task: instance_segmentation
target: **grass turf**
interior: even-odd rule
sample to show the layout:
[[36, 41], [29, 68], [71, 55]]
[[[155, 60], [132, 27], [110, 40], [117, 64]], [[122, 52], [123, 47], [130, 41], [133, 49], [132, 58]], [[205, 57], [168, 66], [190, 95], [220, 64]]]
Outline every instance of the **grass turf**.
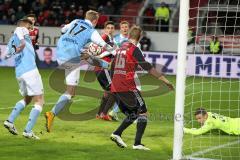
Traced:
[[[159, 90], [160, 95], [153, 97], [144, 96], [150, 115], [150, 119], [142, 142], [152, 149], [149, 152], [137, 151], [131, 149], [134, 140], [135, 132], [135, 125], [133, 125], [123, 133], [123, 138], [129, 146], [125, 149], [118, 148], [109, 138], [109, 136], [119, 124], [119, 122], [108, 122], [94, 119], [94, 115], [92, 115], [93, 119], [85, 121], [78, 120], [78, 118], [66, 121], [58, 118], [55, 119], [53, 133], [46, 133], [44, 125], [45, 121], [43, 113], [50, 110], [61, 94], [53, 90], [50, 86], [49, 82], [52, 72], [51, 70], [40, 70], [42, 76], [45, 92], [45, 98], [46, 104], [34, 130], [41, 139], [40, 141], [35, 141], [23, 138], [21, 134], [26, 124], [31, 106], [28, 106], [17, 119], [15, 124], [20, 134], [19, 136], [10, 135], [5, 128], [0, 127], [0, 140], [1, 144], [0, 155], [0, 160], [17, 159], [62, 159], [66, 160], [70, 159], [91, 160], [142, 160], [146, 159], [153, 160], [163, 160], [170, 159], [172, 155], [173, 129], [174, 98], [175, 94], [173, 92], [165, 94]], [[196, 107], [200, 105], [205, 106], [215, 112], [234, 117], [238, 117], [239, 113], [239, 81], [235, 80], [230, 81], [224, 79], [194, 78], [187, 78], [186, 103], [186, 118], [189, 122], [187, 126], [197, 126], [196, 122], [191, 120], [191, 115]], [[21, 97], [18, 93], [18, 86], [15, 77], [13, 68], [0, 68], [0, 100], [0, 121], [3, 122], [8, 116], [12, 108]], [[237, 140], [237, 136], [220, 135], [217, 132], [195, 137], [187, 134], [184, 138], [184, 154], [191, 154], [192, 152], [199, 151], [212, 146], [218, 145]], [[78, 95], [74, 98], [75, 100], [70, 109], [75, 115], [96, 108], [100, 102], [99, 98]], [[238, 145], [233, 145], [231, 149], [227, 148], [219, 149], [198, 157], [205, 157], [223, 159], [239, 159], [239, 149]], [[99, 93], [102, 90], [96, 81], [89, 83], [84, 80], [84, 74], [81, 73], [81, 77], [80, 86], [92, 89]], [[156, 89], [155, 85], [145, 85], [142, 90], [147, 90]], [[175, 76], [167, 77], [175, 84]], [[95, 77], [91, 73], [89, 77]]]

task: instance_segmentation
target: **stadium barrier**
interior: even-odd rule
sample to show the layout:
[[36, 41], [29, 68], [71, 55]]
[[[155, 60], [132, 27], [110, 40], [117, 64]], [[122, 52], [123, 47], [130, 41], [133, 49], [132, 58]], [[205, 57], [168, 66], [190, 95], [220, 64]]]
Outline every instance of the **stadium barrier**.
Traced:
[[[160, 51], [177, 52], [178, 40], [178, 33], [168, 32], [161, 32], [149, 31], [148, 30], [147, 35], [151, 40], [152, 44], [151, 45], [150, 50], [155, 51]], [[44, 46], [56, 46], [58, 40], [61, 34], [60, 31], [60, 27], [39, 27], [39, 40], [38, 38], [39, 45]], [[240, 36], [231, 36], [225, 35], [227, 36], [219, 36], [219, 40], [223, 46], [223, 53], [225, 54], [236, 55], [240, 55]], [[196, 52], [205, 53], [209, 53], [208, 49], [205, 48], [209, 46], [209, 44], [210, 36], [199, 35], [195, 37], [196, 39], [196, 44], [192, 44], [188, 45], [188, 52], [192, 53]], [[12, 25], [0, 25], [0, 44], [4, 44], [8, 43], [9, 39], [11, 36], [16, 26]], [[98, 29], [99, 33], [103, 33], [101, 29]], [[120, 31], [116, 30], [115, 34], [120, 33], [118, 32]]]
[[[188, 54], [187, 63], [187, 75], [190, 76], [215, 77], [218, 78], [240, 78], [240, 57], [238, 56], [230, 56], [203, 54]], [[153, 64], [160, 64], [164, 66], [163, 70], [166, 74], [171, 75], [176, 75], [177, 54], [174, 52], [143, 52], [145, 57], [147, 61]], [[14, 58], [12, 58], [5, 61], [1, 60], [0, 61], [0, 66], [10, 66], [10, 67], [14, 66]], [[44, 57], [43, 52], [46, 47], [40, 47], [37, 51], [40, 60], [44, 62]], [[56, 61], [56, 47], [50, 47], [52, 50], [52, 61]], [[1, 50], [3, 53], [6, 49], [6, 45], [0, 45]], [[86, 65], [82, 67], [82, 70], [85, 70], [89, 68]]]

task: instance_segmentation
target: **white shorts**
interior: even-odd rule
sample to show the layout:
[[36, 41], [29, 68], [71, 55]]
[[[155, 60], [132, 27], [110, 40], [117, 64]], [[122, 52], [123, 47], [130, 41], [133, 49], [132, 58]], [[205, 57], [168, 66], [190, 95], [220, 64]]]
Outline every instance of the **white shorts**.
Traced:
[[60, 61], [58, 61], [58, 63], [60, 67], [61, 68], [65, 70], [65, 81], [66, 85], [77, 86], [79, 84], [80, 72], [80, 64], [78, 63], [72, 63], [68, 62], [64, 63]]
[[35, 70], [32, 70], [23, 74], [23, 75], [17, 78], [18, 83], [20, 88], [19, 91], [22, 96], [33, 96], [42, 95], [43, 93], [43, 85], [42, 81], [41, 76], [39, 73], [38, 69], [33, 69]]

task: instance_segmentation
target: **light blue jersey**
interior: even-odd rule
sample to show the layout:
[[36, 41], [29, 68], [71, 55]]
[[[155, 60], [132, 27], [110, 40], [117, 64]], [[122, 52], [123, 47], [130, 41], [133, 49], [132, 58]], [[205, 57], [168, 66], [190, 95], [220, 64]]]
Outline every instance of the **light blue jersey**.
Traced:
[[128, 42], [128, 38], [123, 36], [122, 34], [118, 34], [114, 36], [114, 43], [119, 47], [121, 47], [122, 43], [126, 42], [127, 40]]
[[65, 62], [80, 56], [83, 49], [85, 45], [91, 41], [92, 35], [94, 32], [95, 31], [96, 31], [91, 24], [90, 21], [82, 20], [75, 20], [68, 24], [69, 26], [67, 30], [60, 38], [57, 45], [57, 59], [62, 62]]
[[28, 30], [24, 27], [17, 27], [13, 35], [10, 39], [7, 46], [9, 50], [13, 48], [13, 46], [19, 47], [21, 39], [24, 39], [25, 41], [25, 45], [24, 49], [20, 52], [15, 54], [14, 59], [15, 57], [15, 69], [16, 77], [19, 77], [25, 73], [37, 68], [35, 61], [35, 54], [29, 34]]

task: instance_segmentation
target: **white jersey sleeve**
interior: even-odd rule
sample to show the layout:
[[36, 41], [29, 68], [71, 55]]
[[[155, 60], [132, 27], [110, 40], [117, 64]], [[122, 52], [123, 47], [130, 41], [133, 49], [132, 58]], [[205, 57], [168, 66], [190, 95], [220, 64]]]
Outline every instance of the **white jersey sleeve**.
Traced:
[[137, 43], [137, 47], [141, 50], [141, 44], [139, 43]]
[[92, 34], [91, 37], [91, 41], [96, 44], [102, 47], [105, 47], [107, 44], [102, 38], [98, 32], [97, 31], [96, 29]]
[[111, 55], [115, 56], [116, 54], [116, 50], [111, 51], [113, 52], [105, 51], [101, 54], [95, 57], [100, 58], [101, 58]]
[[27, 28], [23, 27], [17, 27], [14, 32], [14, 34], [16, 34], [19, 39], [19, 40], [23, 40], [25, 35], [29, 34], [29, 32]]

